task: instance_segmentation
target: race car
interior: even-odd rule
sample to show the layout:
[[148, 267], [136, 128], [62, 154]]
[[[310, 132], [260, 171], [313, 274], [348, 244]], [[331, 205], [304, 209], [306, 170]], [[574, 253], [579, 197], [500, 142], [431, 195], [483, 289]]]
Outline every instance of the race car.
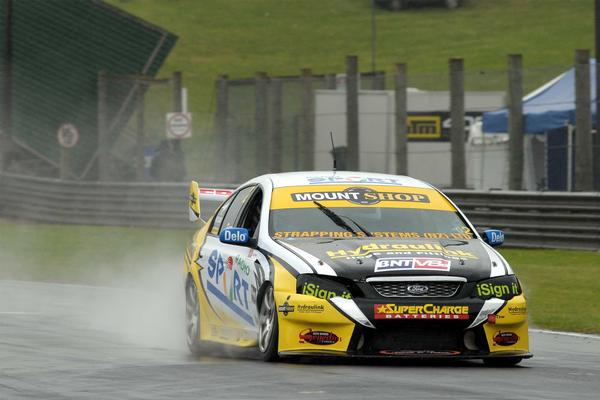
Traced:
[[[230, 194], [213, 215], [194, 235], [185, 255], [187, 344], [193, 353], [201, 353], [207, 342], [257, 348], [265, 362], [289, 356], [331, 356], [483, 359], [489, 365], [511, 366], [529, 357], [527, 308], [522, 285], [505, 259], [493, 247], [504, 243], [504, 233], [496, 229], [479, 233], [452, 201], [438, 189], [422, 181], [405, 176], [337, 171], [315, 171], [263, 175], [246, 182]], [[200, 190], [197, 181], [190, 184], [189, 211], [191, 221], [200, 219]]]

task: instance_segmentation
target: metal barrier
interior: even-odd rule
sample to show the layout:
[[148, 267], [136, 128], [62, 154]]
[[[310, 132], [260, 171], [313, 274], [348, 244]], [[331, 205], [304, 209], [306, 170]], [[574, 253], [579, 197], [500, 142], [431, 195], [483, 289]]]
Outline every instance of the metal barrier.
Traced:
[[[119, 183], [73, 182], [3, 173], [0, 177], [0, 216], [41, 222], [77, 224], [181, 228], [190, 228], [194, 226], [187, 221], [187, 183]], [[494, 227], [506, 231], [506, 246], [522, 247], [600, 250], [600, 193], [580, 193], [536, 192], [445, 190], [446, 194], [458, 205], [478, 228]], [[209, 217], [219, 204], [215, 197], [201, 196], [203, 218]], [[206, 188], [234, 188], [236, 185], [220, 184], [200, 184]]]
[[[195, 226], [188, 222], [187, 199], [188, 184], [182, 183], [117, 183], [66, 181], [2, 173], [0, 177], [0, 216], [41, 222], [75, 224], [179, 228], [191, 228]], [[202, 213], [204, 217], [211, 215], [220, 202], [213, 200], [204, 200], [202, 204]], [[230, 184], [204, 184], [203, 187], [232, 188]]]

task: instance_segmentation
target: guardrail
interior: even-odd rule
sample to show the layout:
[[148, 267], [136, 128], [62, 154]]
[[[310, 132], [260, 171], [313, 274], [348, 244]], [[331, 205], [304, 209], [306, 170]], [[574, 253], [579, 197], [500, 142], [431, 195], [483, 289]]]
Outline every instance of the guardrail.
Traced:
[[[179, 228], [194, 227], [188, 220], [187, 201], [188, 185], [184, 183], [117, 183], [66, 181], [2, 173], [0, 177], [0, 216], [41, 222], [75, 224]], [[207, 195], [202, 203], [202, 216], [211, 215], [220, 203]], [[236, 186], [224, 184], [203, 184], [203, 188], [232, 188]]]
[[[0, 216], [41, 222], [77, 224], [181, 228], [194, 227], [187, 220], [187, 183], [125, 183], [73, 182], [3, 173], [0, 177]], [[600, 250], [600, 193], [533, 192], [446, 190], [446, 194], [458, 205], [478, 228], [493, 227], [506, 231], [506, 246], [523, 247]], [[201, 197], [202, 212], [204, 219], [213, 213], [220, 202], [217, 197], [206, 194]], [[205, 188], [235, 188], [234, 184], [200, 184]]]

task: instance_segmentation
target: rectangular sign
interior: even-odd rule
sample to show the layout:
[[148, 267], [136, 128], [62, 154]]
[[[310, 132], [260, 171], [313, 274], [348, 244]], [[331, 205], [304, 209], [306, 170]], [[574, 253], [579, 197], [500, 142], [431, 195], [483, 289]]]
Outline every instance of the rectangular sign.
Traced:
[[437, 305], [433, 304], [415, 305], [378, 304], [374, 304], [374, 319], [424, 319], [447, 320], [464, 320], [469, 318], [469, 307], [461, 305]]
[[450, 271], [451, 261], [443, 258], [417, 257], [393, 257], [389, 258], [379, 258], [376, 262], [374, 272], [383, 272], [407, 270], [425, 270], [446, 271]]

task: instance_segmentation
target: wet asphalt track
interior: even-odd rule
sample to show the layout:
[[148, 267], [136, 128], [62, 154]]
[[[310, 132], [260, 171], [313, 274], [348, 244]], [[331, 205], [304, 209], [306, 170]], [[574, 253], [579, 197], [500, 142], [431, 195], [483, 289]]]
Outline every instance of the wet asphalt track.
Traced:
[[[0, 399], [304, 399], [455, 399], [600, 399], [600, 339], [591, 337], [577, 337], [536, 332], [532, 334], [533, 359], [524, 361], [520, 367], [508, 369], [486, 368], [479, 361], [451, 362], [349, 362], [333, 361], [314, 363], [302, 362], [267, 364], [257, 360], [252, 352], [192, 358], [181, 345], [180, 328], [172, 322], [179, 310], [156, 309], [154, 326], [137, 317], [135, 308], [141, 305], [127, 300], [137, 296], [124, 291], [106, 288], [26, 282], [0, 281]], [[148, 337], [143, 331], [149, 330], [162, 334]]]

